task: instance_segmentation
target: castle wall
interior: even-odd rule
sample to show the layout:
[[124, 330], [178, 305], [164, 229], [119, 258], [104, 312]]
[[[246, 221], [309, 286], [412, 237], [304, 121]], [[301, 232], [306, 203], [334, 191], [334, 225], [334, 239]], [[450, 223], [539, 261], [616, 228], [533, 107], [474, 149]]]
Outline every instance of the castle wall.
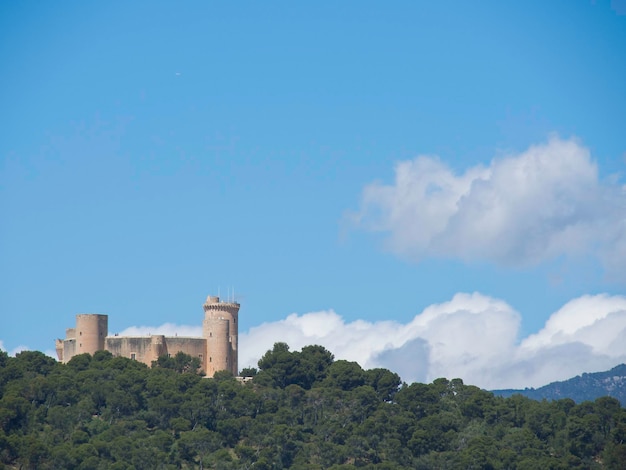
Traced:
[[151, 364], [152, 360], [156, 360], [155, 355], [152, 349], [152, 336], [140, 337], [126, 337], [114, 336], [112, 337], [107, 337], [105, 341], [105, 349], [110, 352], [115, 356], [120, 356], [140, 361], [147, 364]]
[[59, 339], [55, 339], [55, 348], [58, 358], [59, 362], [64, 362], [64, 347], [63, 340]]
[[106, 338], [104, 348], [115, 356], [126, 357], [146, 364], [151, 366], [152, 362], [157, 360], [159, 356], [170, 354], [171, 355], [181, 352], [200, 359], [202, 370], [206, 370], [204, 360], [206, 352], [206, 342], [204, 338], [181, 337], [166, 337], [162, 335], [151, 335], [153, 336], [138, 337], [110, 336]]
[[57, 343], [57, 354], [60, 362], [66, 363], [74, 356], [77, 354], [76, 349], [76, 341], [73, 337], [72, 339], [58, 340], [61, 344]]
[[167, 345], [167, 349], [173, 357], [177, 352], [182, 352], [196, 358], [200, 359], [201, 368], [206, 374], [207, 368], [206, 338], [182, 337], [176, 336], [178, 337], [166, 337], [165, 340]]

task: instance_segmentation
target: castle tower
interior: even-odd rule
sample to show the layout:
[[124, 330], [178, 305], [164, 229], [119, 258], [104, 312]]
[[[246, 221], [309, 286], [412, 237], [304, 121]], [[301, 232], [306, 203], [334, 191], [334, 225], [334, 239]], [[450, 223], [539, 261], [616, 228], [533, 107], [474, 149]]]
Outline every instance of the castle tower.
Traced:
[[224, 302], [215, 296], [208, 296], [203, 306], [205, 317], [203, 323], [203, 336], [206, 340], [207, 345], [206, 358], [206, 375], [212, 377], [216, 371], [227, 370], [234, 375], [238, 375], [238, 315], [240, 304], [236, 302]]
[[108, 316], [99, 314], [78, 314], [76, 317], [76, 327], [74, 332], [75, 336], [75, 354], [88, 353], [92, 355], [97, 351], [105, 349], [105, 339], [108, 334]]

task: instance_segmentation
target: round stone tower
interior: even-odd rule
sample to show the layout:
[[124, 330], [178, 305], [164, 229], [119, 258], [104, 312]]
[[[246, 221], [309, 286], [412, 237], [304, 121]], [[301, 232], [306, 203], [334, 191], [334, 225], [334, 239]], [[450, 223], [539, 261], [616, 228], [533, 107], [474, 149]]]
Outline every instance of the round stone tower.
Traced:
[[108, 316], [99, 314], [77, 314], [76, 319], [75, 339], [76, 341], [76, 354], [88, 353], [92, 355], [97, 351], [104, 350], [105, 339], [108, 333]]
[[206, 340], [207, 346], [206, 356], [207, 376], [212, 377], [216, 371], [227, 370], [236, 376], [238, 372], [238, 315], [240, 304], [236, 302], [223, 302], [216, 296], [208, 296], [203, 306], [205, 317], [203, 323], [203, 336]]

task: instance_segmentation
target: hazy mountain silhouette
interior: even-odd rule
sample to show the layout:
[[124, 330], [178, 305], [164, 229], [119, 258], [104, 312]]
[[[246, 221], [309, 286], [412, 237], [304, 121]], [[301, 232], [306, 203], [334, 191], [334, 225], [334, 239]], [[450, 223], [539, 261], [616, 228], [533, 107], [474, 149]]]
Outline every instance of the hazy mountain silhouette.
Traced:
[[537, 388], [495, 390], [491, 391], [496, 395], [504, 397], [509, 397], [515, 394], [520, 394], [529, 398], [540, 400], [544, 399], [551, 400], [556, 400], [564, 398], [571, 398], [577, 403], [598, 398], [604, 396], [610, 396], [619, 400], [622, 406], [626, 406], [626, 364], [621, 364], [608, 371], [592, 373], [586, 373], [564, 381], [556, 382]]

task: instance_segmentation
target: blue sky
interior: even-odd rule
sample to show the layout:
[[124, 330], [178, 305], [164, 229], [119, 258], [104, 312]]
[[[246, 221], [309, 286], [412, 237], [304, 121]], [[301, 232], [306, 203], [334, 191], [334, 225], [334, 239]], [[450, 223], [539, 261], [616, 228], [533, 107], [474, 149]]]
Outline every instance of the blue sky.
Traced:
[[[626, 163], [626, 6], [622, 0], [547, 2], [322, 2], [216, 3], [125, 2], [3, 3], [0, 12], [0, 346], [11, 353], [24, 347], [48, 351], [80, 312], [108, 313], [110, 332], [166, 324], [201, 325], [203, 298], [233, 288], [242, 305], [240, 325], [249, 362], [276, 339], [299, 347], [308, 341], [328, 344], [338, 357], [372, 359], [364, 366], [412, 364], [403, 376], [426, 381], [439, 374], [454, 374], [486, 386], [541, 382], [585, 367], [608, 368], [624, 360], [626, 351], [602, 348], [606, 341], [583, 328], [611, 323], [616, 343], [625, 336], [626, 199], [623, 176]], [[490, 343], [473, 368], [463, 369], [465, 350], [437, 355], [437, 344], [447, 343], [430, 330], [408, 328], [438, 311], [450, 339], [459, 324], [443, 320], [483, 312], [468, 323], [481, 326], [468, 344], [508, 332], [507, 352]], [[516, 359], [520, 375], [499, 380], [486, 359], [492, 353]], [[532, 375], [546, 357], [577, 357], [571, 364]], [[328, 323], [350, 332], [333, 342], [323, 330]], [[358, 351], [341, 344], [354, 333]], [[357, 336], [365, 324], [376, 338]], [[541, 344], [529, 357], [522, 349]]]

